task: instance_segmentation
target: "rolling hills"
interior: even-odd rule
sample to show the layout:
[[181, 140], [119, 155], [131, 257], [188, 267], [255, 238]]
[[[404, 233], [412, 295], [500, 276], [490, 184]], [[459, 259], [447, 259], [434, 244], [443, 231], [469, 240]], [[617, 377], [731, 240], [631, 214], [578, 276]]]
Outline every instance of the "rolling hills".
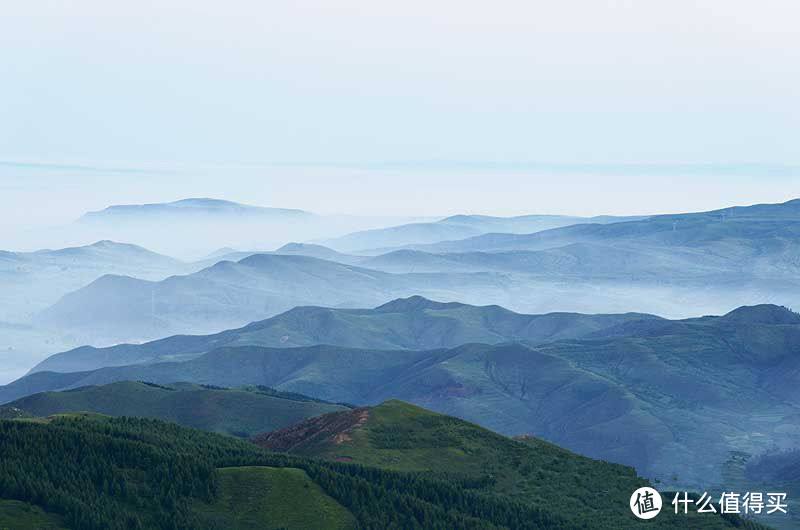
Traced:
[[140, 382], [124, 381], [107, 385], [82, 387], [66, 392], [49, 392], [31, 395], [6, 405], [31, 415], [43, 417], [57, 414], [88, 411], [112, 416], [130, 416], [154, 418], [212, 432], [247, 437], [256, 433], [288, 426], [310, 417], [330, 412], [348, 410], [346, 407], [287, 393], [276, 392], [266, 388], [224, 389], [188, 384], [174, 384], [163, 386]]
[[194, 272], [200, 268], [138, 246], [103, 240], [84, 246], [23, 252], [0, 252], [0, 351], [4, 352], [4, 362], [0, 368], [0, 380], [5, 382], [21, 375], [34, 363], [42, 359], [46, 354], [73, 347], [85, 343], [67, 329], [58, 329], [33, 322], [36, 315], [59, 300], [63, 295], [80, 288], [106, 274], [131, 275], [150, 280], [160, 280], [174, 274]]
[[[491, 271], [508, 275], [514, 286], [507, 300], [494, 302], [521, 312], [546, 312], [556, 310], [600, 312], [639, 311], [674, 317], [684, 317], [700, 313], [722, 313], [740, 305], [770, 302], [795, 307], [800, 305], [800, 252], [796, 243], [800, 235], [800, 198], [785, 203], [734, 207], [708, 212], [660, 215], [608, 224], [585, 223], [524, 234], [495, 232], [463, 239], [385, 249], [363, 262], [363, 266], [394, 273], [421, 272], [429, 273]], [[694, 306], [694, 313], [685, 310]]]
[[574, 225], [527, 234], [499, 233], [363, 257], [348, 255], [321, 246], [302, 244], [286, 245], [274, 253], [247, 255], [237, 262], [221, 261], [202, 270], [156, 281], [120, 274], [104, 276], [68, 294], [35, 316], [36, 327], [72, 338], [71, 342], [100, 345], [145, 341], [176, 334], [212, 333], [269, 317], [296, 306], [315, 305], [358, 307], [377, 305], [397, 297], [415, 295], [480, 304], [496, 304], [524, 313], [563, 311], [591, 313], [638, 312], [680, 317], [701, 313], [722, 313], [740, 305], [767, 301], [789, 306], [800, 304], [800, 257], [795, 242], [800, 235], [799, 200], [782, 204], [731, 208], [713, 212], [653, 216], [638, 220]]
[[[641, 483], [633, 469], [583, 457], [533, 437], [513, 440], [466, 422], [394, 400], [371, 407], [317, 417], [283, 430], [258, 436], [253, 441], [268, 449], [385, 469], [411, 471], [448, 477], [454, 481], [463, 481], [524, 504], [558, 507], [572, 525], [577, 528], [582, 520], [590, 520], [592, 529], [616, 525], [621, 528], [636, 525], [625, 520], [621, 510], [609, 510], [609, 506], [624, 506], [630, 495]], [[665, 510], [653, 522], [656, 527], [701, 527], [705, 524], [715, 525], [720, 521], [704, 520], [702, 516], [685, 520]]]
[[146, 380], [162, 384], [183, 381], [224, 386], [263, 385], [333, 401], [364, 405], [396, 398], [474, 422], [506, 435], [533, 434], [585, 455], [632, 465], [645, 475], [678, 485], [696, 485], [722, 480], [722, 469], [732, 450], [757, 455], [773, 447], [794, 447], [798, 433], [794, 419], [800, 412], [800, 396], [796, 382], [800, 361], [796, 354], [800, 339], [800, 316], [783, 308], [766, 305], [741, 308], [723, 316], [678, 320], [635, 319], [592, 332], [586, 336], [543, 343], [467, 344], [450, 349], [418, 350], [357, 349], [323, 345], [293, 348], [222, 347], [185, 361], [112, 367], [73, 373], [36, 372], [0, 389], [0, 401], [7, 402], [35, 392], [127, 380]]
[[474, 306], [466, 304], [436, 302], [417, 295], [404, 299], [397, 299], [372, 309], [343, 309], [308, 306], [295, 308], [269, 319], [251, 323], [244, 327], [206, 336], [175, 336], [139, 345], [127, 344], [105, 348], [83, 347], [50, 356], [31, 370], [65, 372], [90, 370], [98, 368], [149, 362], [184, 360], [222, 346], [264, 346], [281, 348], [325, 344], [356, 348], [397, 349], [419, 350], [454, 347], [471, 342], [491, 344], [519, 340], [538, 342], [584, 337], [603, 329], [638, 320], [661, 320], [655, 316], [632, 313], [616, 315], [588, 315], [568, 313], [537, 315], [518, 314], [498, 306]]
[[520, 274], [554, 281], [618, 280], [625, 277], [630, 282], [644, 281], [669, 282], [707, 278], [720, 283], [720, 275], [731, 267], [731, 261], [724, 257], [699, 257], [696, 251], [678, 249], [622, 248], [611, 248], [598, 244], [581, 242], [544, 250], [522, 250], [486, 252], [441, 253], [436, 254], [415, 250], [397, 250], [361, 261], [362, 266], [378, 270], [397, 273], [418, 272], [472, 272], [489, 271]]
[[[376, 459], [381, 468], [268, 452], [248, 442], [147, 419], [111, 418], [88, 414], [60, 416], [35, 420], [0, 420], [0, 499], [0, 517], [9, 516], [15, 525], [31, 510], [4, 511], [8, 505], [31, 503], [47, 511], [49, 518], [71, 528], [100, 529], [267, 528], [276, 525], [292, 529], [336, 522], [337, 527], [375, 529], [440, 528], [488, 529], [665, 528], [687, 525], [698, 529], [761, 528], [752, 522], [714, 516], [674, 515], [667, 509], [652, 522], [637, 521], [627, 508], [630, 491], [647, 483], [630, 468], [587, 459], [536, 440], [514, 441], [464, 422], [394, 401], [367, 410], [368, 418], [360, 428], [337, 438], [338, 446], [354, 459]], [[411, 470], [431, 468], [428, 472], [394, 471], [391, 463], [409, 461]], [[443, 465], [456, 462], [461, 465], [450, 470]], [[492, 463], [488, 469], [475, 463]]]

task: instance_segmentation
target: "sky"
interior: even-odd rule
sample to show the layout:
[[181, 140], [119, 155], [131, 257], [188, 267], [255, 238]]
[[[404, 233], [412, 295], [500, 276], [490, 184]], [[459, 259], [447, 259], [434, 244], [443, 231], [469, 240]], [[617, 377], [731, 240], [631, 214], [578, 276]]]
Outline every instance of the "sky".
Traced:
[[[664, 0], [457, 1], [307, 0], [302, 2], [174, 0], [127, 2], [92, 0], [4, 0], [0, 28], [0, 220], [0, 227], [37, 215], [41, 222], [60, 221], [113, 203], [149, 202], [207, 195], [254, 203], [340, 213], [437, 215], [463, 211], [487, 213], [644, 213], [712, 208], [732, 203], [773, 202], [798, 196], [800, 117], [800, 5], [794, 0]], [[49, 165], [37, 170], [19, 163]]]

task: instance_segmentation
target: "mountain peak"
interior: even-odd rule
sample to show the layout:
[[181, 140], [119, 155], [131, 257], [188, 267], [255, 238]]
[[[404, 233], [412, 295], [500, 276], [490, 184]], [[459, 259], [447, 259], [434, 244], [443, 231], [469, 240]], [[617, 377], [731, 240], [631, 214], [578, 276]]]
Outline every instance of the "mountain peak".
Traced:
[[130, 250], [134, 249], [139, 250], [147, 250], [142, 247], [137, 245], [126, 243], [122, 243], [111, 240], [100, 240], [86, 246], [86, 248], [103, 249], [123, 249]]
[[170, 204], [181, 207], [196, 207], [213, 208], [248, 207], [245, 205], [227, 200], [208, 198], [187, 198], [172, 202]]
[[751, 306], [744, 306], [737, 308], [720, 318], [730, 322], [760, 324], [800, 324], [800, 315], [785, 307], [771, 304], [762, 304]]
[[261, 253], [257, 253], [248, 256], [238, 261], [239, 264], [255, 267], [259, 267], [272, 266], [283, 263], [287, 264], [314, 263], [324, 261], [319, 259], [302, 255], [291, 254]]
[[394, 312], [401, 313], [419, 311], [427, 309], [444, 309], [450, 307], [456, 307], [464, 305], [453, 301], [448, 303], [434, 301], [418, 295], [405, 298], [400, 298], [393, 300], [375, 308], [375, 312], [381, 312], [390, 313]]
[[327, 248], [320, 245], [303, 243], [293, 242], [289, 242], [276, 250], [275, 252], [283, 252], [296, 251], [305, 249], [310, 248]]
[[314, 254], [337, 255], [340, 253], [328, 247], [322, 245], [310, 243], [305, 243], [291, 242], [282, 246], [273, 252], [280, 254], [289, 254], [287, 253], [301, 254], [305, 253], [313, 257]]

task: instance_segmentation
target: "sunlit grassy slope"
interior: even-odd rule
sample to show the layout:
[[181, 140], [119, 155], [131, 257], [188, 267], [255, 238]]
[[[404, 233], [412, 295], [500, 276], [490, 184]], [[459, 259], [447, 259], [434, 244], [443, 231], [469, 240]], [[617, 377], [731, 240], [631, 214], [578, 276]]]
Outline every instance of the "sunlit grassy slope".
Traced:
[[53, 514], [47, 513], [39, 507], [24, 502], [13, 500], [0, 500], [0, 530], [66, 530], [61, 517]]
[[211, 504], [197, 503], [194, 509], [211, 524], [219, 528], [235, 528], [241, 530], [285, 529], [310, 530], [317, 529], [324, 530], [353, 529], [357, 525], [353, 515], [329, 496], [299, 468], [245, 467], [224, 468], [219, 470], [221, 492], [217, 500]]

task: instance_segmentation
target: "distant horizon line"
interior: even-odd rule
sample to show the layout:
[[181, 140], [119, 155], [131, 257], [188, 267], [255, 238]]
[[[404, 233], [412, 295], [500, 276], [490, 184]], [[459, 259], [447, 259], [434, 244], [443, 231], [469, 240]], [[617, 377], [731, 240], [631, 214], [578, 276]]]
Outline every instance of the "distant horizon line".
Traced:
[[421, 159], [374, 161], [272, 161], [256, 162], [208, 161], [188, 162], [184, 161], [148, 160], [126, 161], [118, 160], [88, 161], [84, 159], [67, 159], [48, 161], [20, 158], [2, 158], [0, 162], [0, 167], [30, 169], [125, 173], [150, 173], [173, 172], [181, 170], [227, 168], [254, 169], [264, 167], [324, 168], [381, 170], [387, 169], [432, 170], [472, 170], [551, 171], [596, 174], [625, 174], [662, 175], [678, 172], [691, 174], [756, 176], [763, 173], [772, 176], [800, 176], [800, 163], [756, 162], [752, 161], [730, 162], [579, 162]]

